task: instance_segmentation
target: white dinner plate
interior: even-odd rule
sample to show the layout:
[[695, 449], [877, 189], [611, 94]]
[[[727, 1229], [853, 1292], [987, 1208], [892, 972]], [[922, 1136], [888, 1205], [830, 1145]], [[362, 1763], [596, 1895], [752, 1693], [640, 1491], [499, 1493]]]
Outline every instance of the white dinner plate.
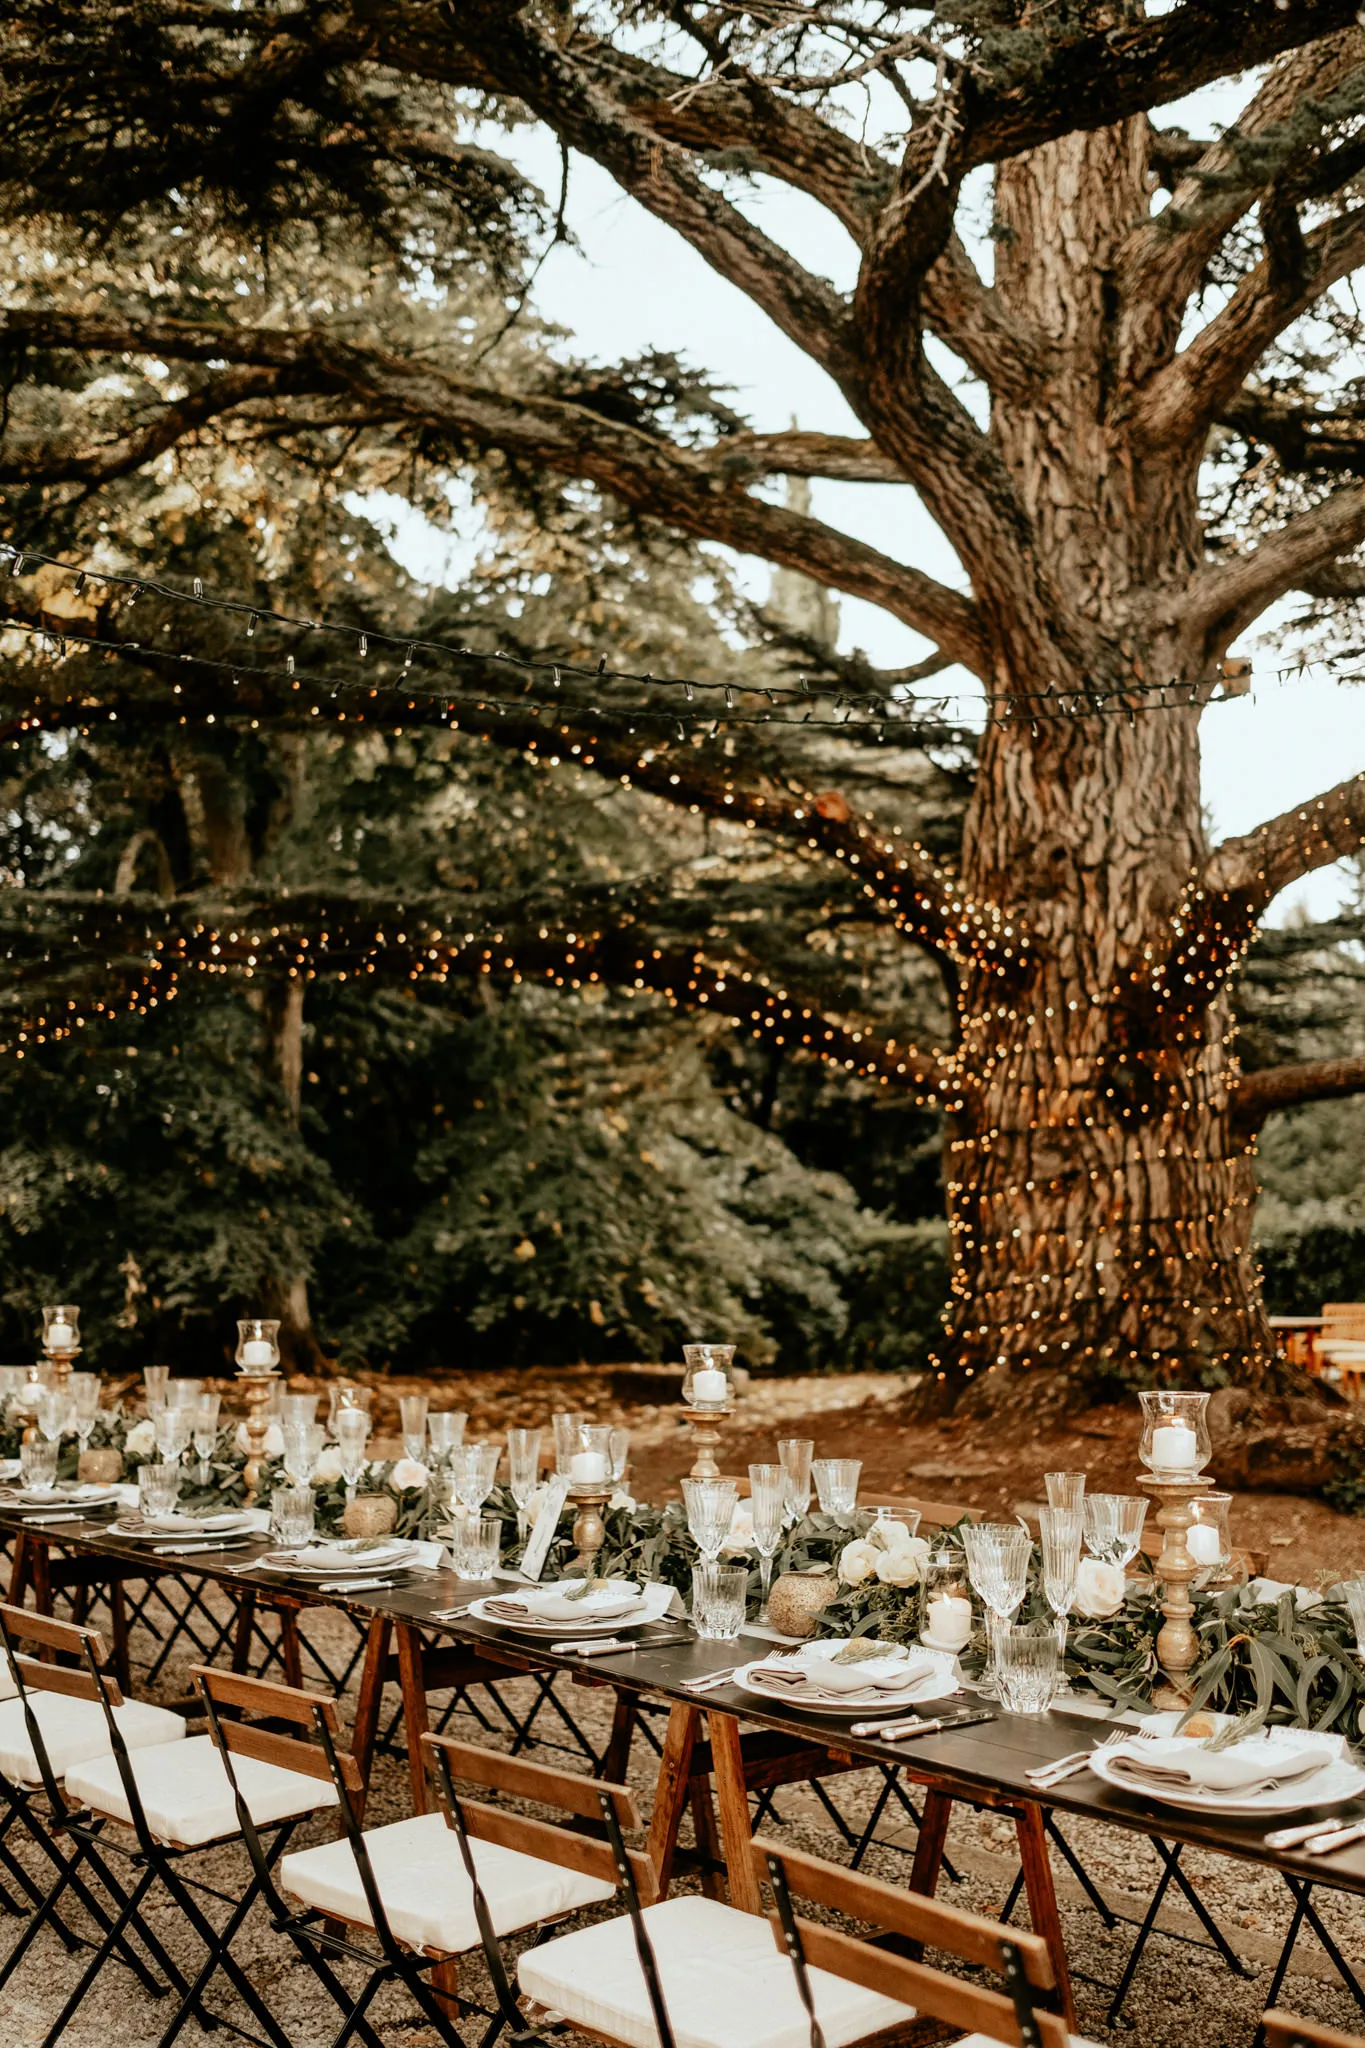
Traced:
[[501, 1614], [484, 1612], [490, 1601], [496, 1602], [499, 1596], [493, 1595], [474, 1601], [468, 1610], [470, 1618], [483, 1622], [489, 1626], [515, 1633], [567, 1639], [593, 1635], [611, 1635], [623, 1628], [638, 1627], [661, 1617], [651, 1610], [651, 1603], [642, 1597], [629, 1608], [598, 1619], [569, 1620], [528, 1614], [525, 1618], [511, 1619]]
[[153, 1542], [181, 1536], [191, 1537], [232, 1536], [254, 1531], [255, 1525], [251, 1515], [247, 1510], [201, 1517], [188, 1514], [169, 1514], [140, 1519], [134, 1522], [116, 1521], [111, 1532], [127, 1540]]
[[307, 1579], [327, 1579], [379, 1570], [387, 1572], [410, 1564], [419, 1554], [419, 1545], [411, 1540], [393, 1538], [387, 1541], [368, 1539], [349, 1539], [319, 1544], [298, 1550], [274, 1550], [264, 1553], [256, 1562], [256, 1566]]
[[1273, 1789], [1252, 1795], [1190, 1787], [1172, 1787], [1143, 1784], [1114, 1772], [1112, 1759], [1104, 1750], [1095, 1750], [1090, 1759], [1090, 1769], [1107, 1784], [1120, 1791], [1185, 1809], [1232, 1816], [1288, 1813], [1342, 1803], [1365, 1794], [1365, 1769], [1344, 1757], [1300, 1779], [1285, 1782]]
[[26, 1508], [47, 1508], [69, 1506], [83, 1507], [112, 1504], [120, 1499], [118, 1486], [100, 1486], [90, 1483], [63, 1483], [46, 1489], [36, 1488], [21, 1488], [14, 1494], [14, 1504]]
[[887, 1716], [901, 1709], [951, 1697], [961, 1687], [955, 1658], [939, 1652], [935, 1670], [905, 1688], [872, 1686], [855, 1693], [829, 1693], [810, 1682], [806, 1686], [766, 1685], [752, 1675], [764, 1659], [740, 1666], [732, 1675], [732, 1684], [770, 1704], [781, 1703], [804, 1710], [864, 1717], [870, 1710]]

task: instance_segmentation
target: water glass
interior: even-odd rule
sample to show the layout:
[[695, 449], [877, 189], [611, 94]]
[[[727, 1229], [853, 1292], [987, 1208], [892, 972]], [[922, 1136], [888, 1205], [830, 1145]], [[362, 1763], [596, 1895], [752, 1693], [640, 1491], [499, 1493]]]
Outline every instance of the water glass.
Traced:
[[366, 1453], [370, 1429], [370, 1419], [366, 1410], [357, 1407], [337, 1409], [335, 1431], [341, 1456], [342, 1474], [348, 1500], [354, 1499], [357, 1485], [364, 1474], [367, 1461]]
[[192, 1432], [192, 1420], [190, 1411], [166, 1403], [154, 1412], [153, 1419], [158, 1452], [164, 1462], [178, 1462], [189, 1443]]
[[279, 1416], [282, 1426], [307, 1426], [315, 1423], [319, 1396], [315, 1394], [282, 1393], [279, 1402]]
[[170, 1373], [168, 1366], [144, 1367], [143, 1374], [146, 1405], [149, 1413], [156, 1407], [165, 1405]]
[[754, 1546], [759, 1555], [761, 1579], [761, 1604], [758, 1620], [764, 1624], [768, 1617], [768, 1602], [775, 1554], [780, 1546], [786, 1516], [785, 1475], [781, 1465], [754, 1464], [749, 1466], [750, 1493]]
[[476, 1580], [487, 1580], [493, 1577], [498, 1565], [501, 1552], [502, 1523], [499, 1518], [470, 1514], [455, 1523], [452, 1547], [455, 1571], [460, 1578]]
[[738, 1496], [737, 1483], [729, 1480], [699, 1480], [685, 1479], [682, 1484], [689, 1531], [704, 1561], [714, 1564], [729, 1533]]
[[1365, 1575], [1356, 1575], [1342, 1582], [1340, 1592], [1346, 1606], [1355, 1632], [1357, 1654], [1365, 1659]]
[[517, 1510], [518, 1536], [525, 1536], [525, 1511], [538, 1482], [542, 1431], [538, 1428], [511, 1428], [507, 1433], [510, 1491]]
[[416, 1462], [423, 1463], [426, 1446], [429, 1397], [424, 1394], [411, 1394], [402, 1397], [400, 1401], [402, 1439], [406, 1456]]
[[1037, 1714], [1046, 1711], [1056, 1693], [1059, 1675], [1059, 1644], [1055, 1629], [1047, 1623], [1031, 1623], [1020, 1626], [1003, 1626], [997, 1630], [995, 1644], [995, 1667], [1000, 1702], [1010, 1713]]
[[447, 1460], [452, 1452], [463, 1443], [467, 1419], [466, 1411], [449, 1410], [427, 1414], [427, 1428], [434, 1462], [440, 1464]]
[[282, 1548], [297, 1549], [307, 1546], [312, 1540], [315, 1523], [315, 1499], [311, 1486], [287, 1486], [274, 1488], [271, 1495], [271, 1535]]
[[810, 1511], [812, 1464], [815, 1446], [812, 1440], [788, 1439], [777, 1442], [778, 1457], [786, 1475], [786, 1495], [788, 1516], [791, 1520], [798, 1521]]
[[181, 1479], [181, 1469], [178, 1462], [162, 1463], [147, 1462], [140, 1466], [138, 1474], [138, 1489], [139, 1507], [144, 1517], [159, 1518], [174, 1514], [177, 1505]]
[[735, 1641], [745, 1620], [748, 1573], [744, 1567], [728, 1567], [708, 1562], [694, 1568], [692, 1582], [692, 1618], [698, 1639]]
[[1095, 1494], [1086, 1496], [1084, 1504], [1084, 1531], [1086, 1544], [1095, 1557], [1124, 1568], [1137, 1553], [1149, 1503], [1146, 1497]]
[[60, 1448], [55, 1440], [41, 1436], [37, 1436], [20, 1444], [21, 1475], [26, 1490], [49, 1491], [55, 1483]]
[[851, 1515], [855, 1509], [858, 1482], [861, 1470], [861, 1461], [854, 1459], [821, 1459], [812, 1461], [811, 1471], [821, 1512], [838, 1516]]
[[1085, 1495], [1087, 1475], [1083, 1472], [1051, 1472], [1044, 1475], [1048, 1504], [1051, 1509], [1077, 1513], [1081, 1513]]

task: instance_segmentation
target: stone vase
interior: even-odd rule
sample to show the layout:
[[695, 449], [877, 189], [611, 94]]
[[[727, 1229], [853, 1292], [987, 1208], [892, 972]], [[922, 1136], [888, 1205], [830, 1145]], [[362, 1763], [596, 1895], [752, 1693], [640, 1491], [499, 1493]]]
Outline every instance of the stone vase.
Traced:
[[349, 1537], [365, 1538], [385, 1535], [393, 1530], [397, 1516], [397, 1504], [391, 1497], [382, 1494], [360, 1495], [345, 1503], [342, 1512], [342, 1532]]
[[82, 1450], [78, 1458], [77, 1478], [79, 1482], [103, 1485], [113, 1484], [121, 1479], [123, 1472], [123, 1455], [115, 1446]]
[[837, 1584], [828, 1566], [820, 1566], [783, 1573], [774, 1582], [769, 1596], [768, 1615], [772, 1627], [784, 1635], [805, 1639], [814, 1635], [817, 1617], [837, 1595]]

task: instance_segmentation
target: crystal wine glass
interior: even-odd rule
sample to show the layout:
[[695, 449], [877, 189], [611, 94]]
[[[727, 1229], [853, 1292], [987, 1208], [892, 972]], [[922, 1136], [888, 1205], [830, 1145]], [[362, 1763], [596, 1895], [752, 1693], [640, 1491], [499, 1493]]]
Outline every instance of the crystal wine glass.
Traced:
[[732, 1480], [699, 1480], [685, 1479], [682, 1483], [689, 1531], [704, 1561], [708, 1563], [716, 1562], [730, 1529], [738, 1496], [738, 1485]]
[[400, 1402], [402, 1439], [406, 1456], [417, 1463], [424, 1463], [425, 1459], [429, 1397], [424, 1394], [411, 1394], [401, 1398]]
[[192, 1435], [191, 1412], [168, 1403], [157, 1410], [153, 1416], [157, 1448], [162, 1462], [179, 1464]]
[[1086, 1545], [1096, 1558], [1124, 1568], [1137, 1553], [1149, 1503], [1146, 1498], [1095, 1493], [1086, 1497], [1084, 1504], [1084, 1529]]
[[861, 1471], [861, 1461], [854, 1459], [821, 1459], [812, 1461], [811, 1469], [821, 1512], [836, 1516], [850, 1516], [855, 1511], [858, 1481]]
[[987, 1631], [990, 1654], [988, 1667], [980, 1687], [983, 1697], [998, 1697], [995, 1669], [997, 1631], [1011, 1621], [1024, 1597], [1033, 1542], [1029, 1531], [1016, 1524], [963, 1524], [963, 1542], [971, 1583], [987, 1609]]
[[427, 1414], [427, 1425], [432, 1461], [438, 1466], [444, 1465], [454, 1450], [463, 1443], [467, 1419], [466, 1411], [447, 1410]]
[[204, 1393], [192, 1413], [193, 1444], [198, 1462], [196, 1478], [200, 1486], [207, 1486], [211, 1476], [211, 1461], [217, 1440], [221, 1396], [216, 1393]]
[[1075, 1592], [1082, 1541], [1082, 1517], [1080, 1511], [1049, 1508], [1040, 1510], [1040, 1523], [1044, 1595], [1053, 1612], [1060, 1654], [1064, 1656], [1067, 1637], [1067, 1619]]
[[786, 1499], [788, 1516], [793, 1521], [799, 1521], [809, 1512], [811, 1493], [812, 1465], [815, 1446], [813, 1440], [790, 1439], [778, 1441], [778, 1458], [786, 1476]]
[[365, 1410], [358, 1408], [338, 1409], [335, 1422], [335, 1431], [341, 1455], [342, 1474], [347, 1500], [354, 1500], [357, 1486], [364, 1473], [367, 1461], [366, 1452], [370, 1429], [370, 1418]]
[[493, 1488], [502, 1447], [496, 1443], [463, 1444], [452, 1454], [451, 1465], [452, 1488], [460, 1504], [471, 1516], [479, 1513]]
[[508, 1431], [509, 1486], [517, 1512], [518, 1538], [523, 1539], [526, 1533], [526, 1510], [538, 1481], [542, 1431], [538, 1428], [513, 1428]]
[[97, 1374], [90, 1372], [80, 1372], [71, 1374], [68, 1383], [68, 1392], [74, 1404], [73, 1425], [77, 1434], [81, 1454], [86, 1450], [99, 1411], [101, 1383]]
[[284, 1463], [286, 1471], [296, 1486], [310, 1486], [325, 1443], [325, 1430], [321, 1424], [311, 1423], [287, 1423], [284, 1428]]
[[754, 1464], [749, 1466], [750, 1492], [754, 1545], [759, 1555], [761, 1578], [761, 1606], [758, 1619], [762, 1624], [768, 1621], [768, 1605], [774, 1559], [781, 1542], [786, 1513], [785, 1473], [781, 1465]]

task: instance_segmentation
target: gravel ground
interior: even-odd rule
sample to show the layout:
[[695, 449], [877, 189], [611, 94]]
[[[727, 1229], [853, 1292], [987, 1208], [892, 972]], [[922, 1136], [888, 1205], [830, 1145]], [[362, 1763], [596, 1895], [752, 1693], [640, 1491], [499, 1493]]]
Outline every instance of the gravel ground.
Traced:
[[[1098, 2042], [1141, 2043], [1146, 2048], [1238, 2048], [1251, 2040], [1290, 1913], [1289, 1897], [1276, 1877], [1216, 1856], [1189, 1851], [1184, 1865], [1203, 1903], [1223, 1927], [1250, 1974], [1235, 1977], [1214, 1953], [1185, 1945], [1200, 1929], [1184, 1904], [1165, 1911], [1119, 2021], [1107, 2024], [1108, 1992], [1123, 1968], [1133, 1929], [1106, 1930], [1057, 1855], [1054, 1862], [1077, 1994], [1080, 2032]], [[256, 1911], [238, 1941], [236, 1953], [297, 2048], [328, 2048], [338, 2023], [304, 1964]], [[109, 1965], [62, 2038], [74, 2048], [154, 2048], [168, 2017], [164, 2003], [151, 2000], [121, 1967]], [[36, 2048], [81, 1972], [79, 1960], [68, 1957], [54, 1938], [42, 1937], [0, 1999], [0, 2048]], [[997, 1916], [1017, 1868], [1009, 1822], [959, 1811], [950, 1830], [949, 1855], [962, 1876], [959, 1884], [944, 1883], [945, 1899]], [[1160, 1871], [1155, 1853], [1144, 1840], [1091, 1824], [1066, 1821], [1067, 1834], [1086, 1872], [1118, 1912], [1140, 1916]], [[1349, 2030], [1361, 2017], [1314, 1938], [1304, 1936], [1280, 2002], [1300, 2013]], [[839, 1861], [848, 1851], [812, 1792], [792, 1787], [780, 1794], [779, 1809], [792, 1842]], [[382, 1993], [371, 2013], [379, 2034], [396, 2048], [427, 2048], [437, 2038], [397, 1988]], [[915, 1836], [912, 1823], [887, 1813], [865, 1868], [894, 1882], [905, 1881]], [[404, 1816], [409, 1809], [404, 1759], [382, 1754], [377, 1763], [368, 1817], [373, 1825]], [[1325, 1921], [1352, 1963], [1365, 1961], [1365, 1905], [1317, 1892]], [[150, 1922], [184, 1969], [193, 1970], [200, 1957], [174, 1906], [158, 1900]], [[240, 1892], [247, 1868], [244, 1851], [230, 1846], [196, 1859], [198, 1872], [230, 1893]], [[853, 1826], [866, 1819], [879, 1782], [862, 1774], [832, 1783], [831, 1791]], [[604, 1741], [610, 1694], [576, 1687], [566, 1698], [593, 1740]], [[353, 1638], [339, 1617], [314, 1615], [308, 1626], [320, 1650], [335, 1663]], [[654, 1753], [638, 1741], [631, 1775], [646, 1809], [653, 1790]], [[189, 1654], [166, 1670], [157, 1693], [167, 1701], [184, 1695]], [[462, 1980], [472, 1998], [491, 1999], [484, 1971], [471, 1963]], [[509, 1685], [508, 1699], [525, 1711], [531, 1701], [530, 1682]], [[212, 2038], [192, 2021], [179, 2037], [189, 2048]], [[0, 1951], [7, 1951], [20, 1923], [0, 1921]], [[476, 1723], [462, 1715], [451, 1728], [482, 1740]], [[324, 1839], [331, 1830], [317, 1823], [298, 1839]], [[40, 1863], [32, 1850], [20, 1852], [36, 1874]], [[465, 2031], [476, 2042], [482, 2026], [475, 2020]]]

